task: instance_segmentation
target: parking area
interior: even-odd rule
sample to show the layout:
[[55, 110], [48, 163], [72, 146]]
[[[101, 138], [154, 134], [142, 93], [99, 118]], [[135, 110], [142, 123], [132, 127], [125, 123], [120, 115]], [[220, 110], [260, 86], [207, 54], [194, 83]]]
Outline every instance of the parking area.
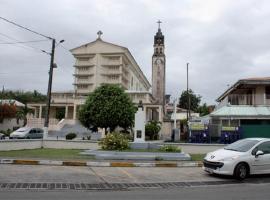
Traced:
[[29, 183], [102, 183], [146, 183], [186, 181], [215, 181], [224, 180], [223, 178], [213, 177], [204, 172], [201, 167], [177, 168], [144, 168], [108, 167], [80, 167], [58, 166], [43, 166], [21, 165], [0, 165], [0, 178], [1, 182], [10, 183], [24, 182]]

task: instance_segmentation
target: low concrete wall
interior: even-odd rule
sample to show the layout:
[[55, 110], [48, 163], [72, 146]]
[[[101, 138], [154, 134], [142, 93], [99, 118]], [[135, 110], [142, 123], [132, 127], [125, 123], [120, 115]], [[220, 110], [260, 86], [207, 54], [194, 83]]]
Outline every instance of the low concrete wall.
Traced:
[[27, 149], [34, 149], [41, 148], [41, 140], [0, 140], [0, 151], [18, 150]]
[[25, 149], [34, 149], [41, 148], [43, 144], [44, 149], [45, 148], [49, 148], [64, 149], [98, 149], [98, 144], [97, 142], [87, 141], [76, 141], [56, 140], [43, 140], [45, 141], [39, 140], [31, 140], [27, 139], [29, 140], [0, 140], [0, 151], [20, 150]]
[[183, 152], [191, 154], [205, 154], [214, 151], [218, 149], [224, 148], [227, 145], [219, 144], [203, 144], [179, 143], [163, 143], [166, 145], [174, 145], [179, 146], [182, 150]]
[[98, 144], [97, 142], [87, 141], [75, 141], [57, 140], [45, 140], [44, 143], [43, 147], [45, 148], [49, 148], [66, 149], [99, 149]]
[[[73, 140], [75, 141], [61, 140], [44, 140], [42, 143], [42, 140], [32, 140], [26, 139], [28, 140], [0, 140], [0, 151], [18, 150], [27, 149], [34, 149], [41, 148], [43, 142], [43, 147], [46, 148], [67, 149], [92, 149], [94, 150], [99, 149], [98, 143], [93, 141], [81, 141]], [[179, 146], [182, 150], [183, 152], [191, 154], [204, 154], [224, 147], [226, 145], [216, 144], [199, 144], [179, 143], [160, 143], [160, 145], [174, 145]]]

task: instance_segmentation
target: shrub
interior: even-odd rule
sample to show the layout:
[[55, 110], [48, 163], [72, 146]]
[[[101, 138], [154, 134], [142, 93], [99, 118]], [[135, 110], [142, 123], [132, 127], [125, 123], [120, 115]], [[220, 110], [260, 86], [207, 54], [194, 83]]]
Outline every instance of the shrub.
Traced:
[[78, 136], [74, 133], [68, 133], [66, 136], [66, 140], [71, 140], [77, 137]]
[[160, 146], [160, 151], [169, 152], [181, 152], [181, 148], [178, 147], [173, 145], [165, 145], [161, 147]]
[[161, 123], [157, 121], [149, 121], [145, 126], [145, 135], [152, 140], [158, 139], [158, 134], [161, 129]]
[[127, 136], [123, 134], [117, 132], [113, 132], [106, 135], [106, 137], [102, 139], [99, 143], [99, 144], [103, 150], [122, 150], [129, 149], [129, 140]]

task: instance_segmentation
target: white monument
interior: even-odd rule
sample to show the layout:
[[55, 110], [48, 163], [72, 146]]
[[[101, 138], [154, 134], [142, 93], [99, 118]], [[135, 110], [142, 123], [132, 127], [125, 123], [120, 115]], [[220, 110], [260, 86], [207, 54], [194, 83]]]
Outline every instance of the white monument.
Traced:
[[145, 142], [145, 122], [146, 118], [145, 113], [143, 109], [142, 101], [139, 102], [137, 113], [136, 111], [135, 115], [135, 119], [134, 134], [134, 143], [141, 143]]

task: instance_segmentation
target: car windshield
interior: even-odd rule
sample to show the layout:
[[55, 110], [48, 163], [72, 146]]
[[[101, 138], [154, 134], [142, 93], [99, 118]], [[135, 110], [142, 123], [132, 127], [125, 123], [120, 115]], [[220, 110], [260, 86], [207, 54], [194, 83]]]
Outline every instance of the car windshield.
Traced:
[[28, 128], [18, 128], [20, 129], [16, 130], [16, 132], [24, 132], [30, 129]]
[[224, 148], [224, 149], [229, 150], [243, 152], [245, 152], [249, 150], [256, 144], [260, 141], [259, 140], [251, 139], [243, 139], [245, 140], [240, 140], [231, 144]]

